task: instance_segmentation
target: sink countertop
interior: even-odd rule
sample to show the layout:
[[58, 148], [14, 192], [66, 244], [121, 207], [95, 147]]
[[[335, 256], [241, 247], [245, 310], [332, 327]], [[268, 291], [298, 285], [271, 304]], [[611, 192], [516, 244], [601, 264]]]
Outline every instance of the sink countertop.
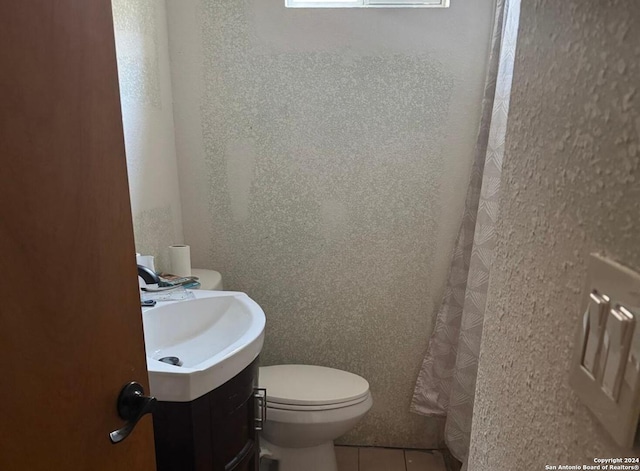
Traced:
[[[150, 393], [160, 401], [189, 402], [222, 385], [244, 369], [260, 354], [264, 340], [265, 315], [259, 305], [244, 293], [239, 292], [194, 290], [195, 299], [158, 303], [155, 307], [143, 308], [143, 320], [150, 386]], [[176, 366], [158, 360], [168, 356], [178, 357], [183, 366]]]

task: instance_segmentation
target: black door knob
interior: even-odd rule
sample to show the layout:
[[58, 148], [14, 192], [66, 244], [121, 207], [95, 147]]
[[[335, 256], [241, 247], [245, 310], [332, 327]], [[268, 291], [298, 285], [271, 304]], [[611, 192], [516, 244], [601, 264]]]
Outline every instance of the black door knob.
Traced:
[[118, 415], [127, 423], [121, 428], [109, 433], [110, 440], [114, 444], [119, 443], [129, 436], [135, 426], [142, 416], [152, 411], [157, 401], [154, 397], [144, 395], [144, 388], [138, 382], [131, 382], [124, 386], [118, 397], [117, 404]]

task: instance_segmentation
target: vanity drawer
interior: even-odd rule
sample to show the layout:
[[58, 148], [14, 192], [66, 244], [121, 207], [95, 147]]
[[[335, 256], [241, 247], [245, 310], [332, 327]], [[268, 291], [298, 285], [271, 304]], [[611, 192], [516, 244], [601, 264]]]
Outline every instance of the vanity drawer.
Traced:
[[212, 419], [213, 421], [232, 416], [238, 408], [242, 407], [246, 402], [252, 398], [257, 381], [258, 369], [258, 363], [255, 361], [244, 370], [224, 384], [208, 394]]
[[252, 396], [228, 416], [221, 418], [214, 418], [212, 421], [212, 440], [214, 469], [221, 465], [228, 469], [227, 466], [238, 457], [242, 458], [247, 452], [247, 446], [255, 441], [255, 433], [254, 429], [255, 421], [255, 409]]
[[156, 450], [157, 471], [236, 471], [257, 469], [259, 453], [259, 438], [255, 425], [259, 425], [254, 387], [257, 382], [258, 360], [256, 360], [235, 377], [215, 390], [191, 402], [158, 402], [157, 407], [153, 414]]

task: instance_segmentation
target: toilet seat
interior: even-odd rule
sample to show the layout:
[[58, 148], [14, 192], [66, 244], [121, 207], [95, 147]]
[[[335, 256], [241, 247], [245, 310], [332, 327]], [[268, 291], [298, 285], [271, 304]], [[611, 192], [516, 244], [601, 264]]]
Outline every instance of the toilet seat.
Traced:
[[367, 400], [371, 396], [368, 394], [360, 398], [342, 403], [319, 405], [300, 405], [284, 404], [267, 401], [266, 403], [268, 409], [275, 409], [291, 411], [320, 411], [338, 409], [353, 406], [361, 403]]
[[267, 407], [275, 409], [308, 411], [337, 409], [358, 404], [365, 401], [370, 397], [369, 384], [365, 379], [355, 374], [327, 367], [308, 365], [274, 365], [260, 368], [259, 379], [260, 387], [267, 389]]

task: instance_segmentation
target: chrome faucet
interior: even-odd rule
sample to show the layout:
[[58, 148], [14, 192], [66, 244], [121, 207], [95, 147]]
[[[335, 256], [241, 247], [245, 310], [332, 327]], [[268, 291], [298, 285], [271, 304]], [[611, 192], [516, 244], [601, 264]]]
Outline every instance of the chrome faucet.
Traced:
[[138, 271], [138, 276], [144, 280], [146, 284], [160, 284], [161, 280], [152, 270], [142, 265], [137, 265]]

